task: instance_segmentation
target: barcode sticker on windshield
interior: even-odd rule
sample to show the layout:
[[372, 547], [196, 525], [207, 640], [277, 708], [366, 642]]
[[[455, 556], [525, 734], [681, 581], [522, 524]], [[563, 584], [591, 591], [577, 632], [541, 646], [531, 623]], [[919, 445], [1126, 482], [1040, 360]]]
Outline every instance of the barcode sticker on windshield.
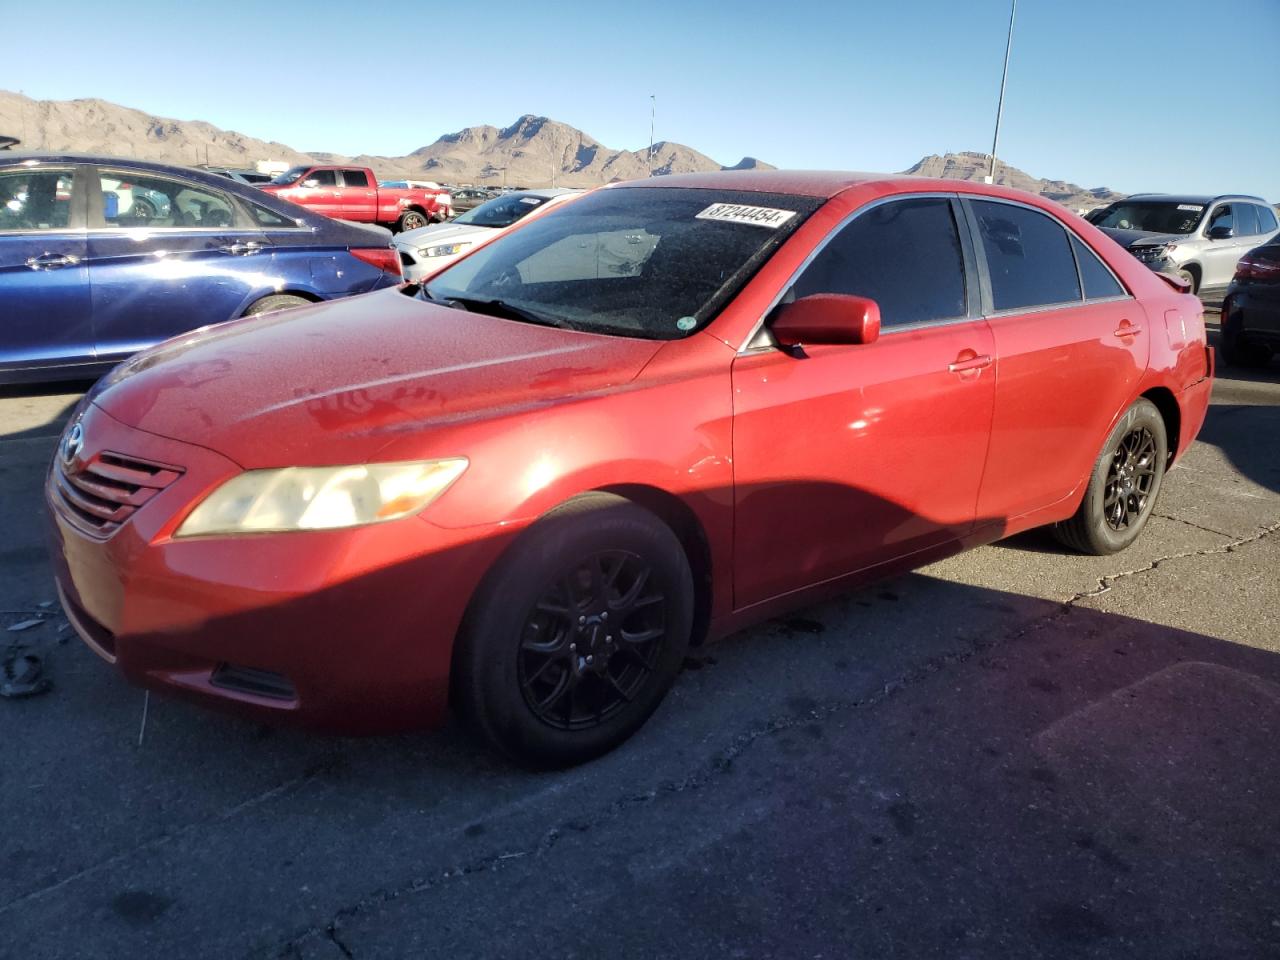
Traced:
[[794, 216], [796, 212], [787, 210], [728, 203], [716, 203], [696, 214], [696, 219], [703, 219], [750, 224], [775, 229], [781, 226]]
[[526, 204], [534, 205], [538, 204], [542, 202], [542, 198], [525, 197], [520, 199], [520, 202]]
[[1199, 212], [1204, 209], [1203, 205], [1191, 204], [1178, 204], [1177, 209], [1181, 211], [1186, 211]]

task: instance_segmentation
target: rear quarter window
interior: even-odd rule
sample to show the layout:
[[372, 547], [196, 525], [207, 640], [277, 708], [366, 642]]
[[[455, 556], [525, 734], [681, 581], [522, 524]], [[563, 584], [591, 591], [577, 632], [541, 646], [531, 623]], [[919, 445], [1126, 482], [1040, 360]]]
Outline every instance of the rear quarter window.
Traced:
[[1072, 236], [1071, 241], [1077, 260], [1083, 285], [1085, 299], [1100, 299], [1123, 296], [1126, 292], [1119, 282], [1098, 256], [1076, 237]]

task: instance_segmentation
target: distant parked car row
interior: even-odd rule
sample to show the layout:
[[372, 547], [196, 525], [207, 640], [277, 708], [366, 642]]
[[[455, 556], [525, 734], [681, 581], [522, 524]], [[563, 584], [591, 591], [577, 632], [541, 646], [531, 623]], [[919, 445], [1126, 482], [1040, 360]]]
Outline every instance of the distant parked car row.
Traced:
[[385, 230], [332, 220], [236, 180], [210, 172], [94, 156], [6, 153], [0, 154], [0, 301], [4, 305], [0, 339], [0, 382], [86, 377], [98, 374], [142, 348], [203, 325], [377, 289], [401, 282], [400, 262]]

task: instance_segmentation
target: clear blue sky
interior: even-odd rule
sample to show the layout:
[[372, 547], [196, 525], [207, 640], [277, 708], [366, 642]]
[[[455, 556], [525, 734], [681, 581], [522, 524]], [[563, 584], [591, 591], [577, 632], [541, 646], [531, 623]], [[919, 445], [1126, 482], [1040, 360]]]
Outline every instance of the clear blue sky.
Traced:
[[[783, 167], [901, 170], [928, 153], [990, 149], [1010, 0], [898, 0], [894, 2], [759, 0], [464, 4], [309, 2], [276, 3], [66, 0], [18, 19], [54, 29], [39, 42], [4, 43], [0, 86], [38, 98], [98, 97], [164, 116], [201, 120], [302, 149], [400, 155], [470, 124], [507, 125], [522, 113], [543, 114], [579, 127], [609, 147], [637, 149], [648, 144], [650, 93], [657, 96], [657, 138], [683, 142], [727, 164], [749, 154]], [[1280, 0], [1020, 0], [999, 156], [1032, 174], [1125, 191], [1249, 191], [1280, 200]]]

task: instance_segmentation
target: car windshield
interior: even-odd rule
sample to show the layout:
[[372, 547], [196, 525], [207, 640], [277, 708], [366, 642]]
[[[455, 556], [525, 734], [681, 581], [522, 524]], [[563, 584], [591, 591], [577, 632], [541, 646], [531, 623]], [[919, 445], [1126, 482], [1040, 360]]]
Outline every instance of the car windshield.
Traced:
[[1203, 214], [1204, 205], [1197, 203], [1182, 203], [1167, 201], [1143, 201], [1139, 202], [1121, 202], [1106, 209], [1094, 222], [1097, 227], [1143, 231], [1154, 233], [1188, 235], [1195, 229]]
[[823, 201], [812, 197], [727, 190], [626, 187], [599, 190], [497, 239], [434, 277], [418, 296], [456, 303], [466, 308], [587, 331], [662, 340], [686, 337], [705, 326], [762, 264]]
[[271, 180], [271, 183], [279, 185], [285, 185], [293, 183], [302, 177], [312, 167], [306, 166], [298, 166], [290, 169], [278, 175]]

